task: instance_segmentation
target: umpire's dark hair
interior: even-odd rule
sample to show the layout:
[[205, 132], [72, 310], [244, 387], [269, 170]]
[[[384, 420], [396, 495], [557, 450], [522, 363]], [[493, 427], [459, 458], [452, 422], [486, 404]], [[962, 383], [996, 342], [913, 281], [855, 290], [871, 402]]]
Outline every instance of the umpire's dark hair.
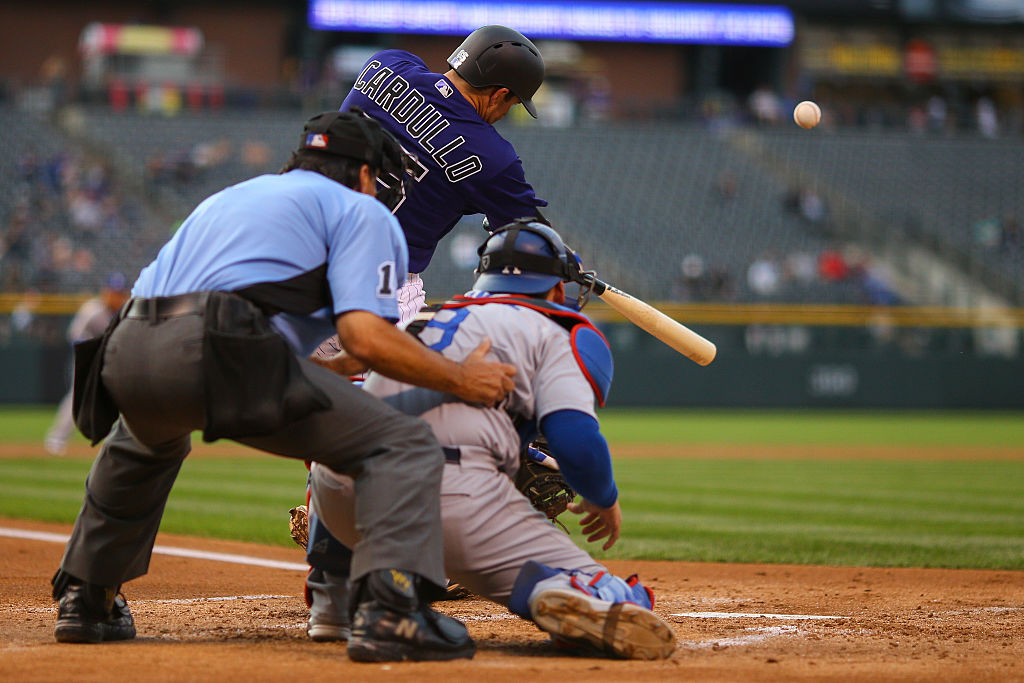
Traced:
[[347, 111], [331, 111], [318, 114], [306, 122], [299, 147], [281, 172], [300, 168], [317, 172], [353, 189], [359, 189], [359, 172], [364, 163], [376, 173], [376, 197], [392, 211], [404, 200], [408, 183], [412, 181], [409, 174], [411, 159], [404, 151], [396, 138], [376, 121], [356, 107], [352, 107]]
[[382, 150], [385, 143], [379, 124], [358, 112], [327, 111], [316, 115], [305, 122], [299, 147], [282, 169], [281, 173], [297, 169], [316, 172], [353, 189], [359, 189], [359, 174], [362, 164], [368, 164], [378, 172], [383, 165]]
[[307, 149], [294, 150], [290, 159], [281, 169], [278, 173], [285, 173], [289, 171], [298, 169], [316, 172], [352, 189], [358, 189], [360, 184], [359, 177], [360, 169], [364, 162], [334, 154]]

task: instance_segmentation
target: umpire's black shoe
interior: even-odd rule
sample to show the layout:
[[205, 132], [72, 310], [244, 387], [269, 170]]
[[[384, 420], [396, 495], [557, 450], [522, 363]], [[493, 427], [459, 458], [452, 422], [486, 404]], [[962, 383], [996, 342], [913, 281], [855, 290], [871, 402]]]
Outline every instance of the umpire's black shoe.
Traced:
[[56, 642], [73, 643], [94, 643], [132, 639], [136, 634], [133, 618], [126, 601], [116, 588], [109, 588], [87, 583], [68, 577], [59, 593], [55, 582], [55, 598], [59, 599], [58, 619], [54, 631]]
[[460, 658], [472, 658], [476, 648], [465, 626], [459, 621], [435, 611], [417, 593], [418, 576], [409, 572], [398, 570], [378, 570], [368, 574], [359, 581], [353, 598], [357, 602], [347, 648], [349, 658], [354, 661], [365, 662], [445, 660]]

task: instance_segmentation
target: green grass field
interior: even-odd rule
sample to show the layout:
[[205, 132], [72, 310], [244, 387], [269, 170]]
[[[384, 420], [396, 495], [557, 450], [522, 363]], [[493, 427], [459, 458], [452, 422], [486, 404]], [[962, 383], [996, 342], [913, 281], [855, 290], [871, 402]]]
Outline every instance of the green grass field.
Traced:
[[[614, 463], [625, 520], [623, 537], [613, 550], [598, 557], [873, 566], [907, 566], [1024, 569], [1024, 416], [1016, 413], [920, 413], [607, 410], [601, 420], [614, 452], [616, 444], [684, 445], [689, 444], [735, 445], [740, 453], [733, 459], [625, 458]], [[287, 545], [287, 509], [302, 499], [305, 471], [301, 463], [254, 453], [243, 458], [203, 456], [187, 460], [169, 501], [163, 531]], [[89, 458], [41, 458], [39, 445], [51, 415], [51, 408], [0, 408], [0, 437], [9, 456], [0, 458], [0, 516], [71, 523], [80, 507]], [[742, 457], [757, 444], [843, 446], [899, 445], [917, 450], [912, 459], [772, 459]], [[1001, 449], [1001, 458], [921, 460], [920, 450], [947, 446]], [[1006, 458], [1006, 449], [1019, 450], [1019, 457]], [[572, 528], [574, 521], [568, 513], [562, 518]]]

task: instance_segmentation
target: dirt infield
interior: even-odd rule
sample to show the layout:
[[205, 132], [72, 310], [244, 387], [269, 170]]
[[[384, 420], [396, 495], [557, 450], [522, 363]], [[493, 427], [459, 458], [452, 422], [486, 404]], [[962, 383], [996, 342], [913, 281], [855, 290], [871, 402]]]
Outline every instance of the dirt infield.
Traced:
[[[611, 562], [611, 569], [623, 574], [635, 572], [659, 595], [655, 610], [674, 625], [679, 646], [669, 661], [627, 662], [567, 656], [550, 645], [543, 633], [496, 606], [476, 599], [438, 604], [441, 610], [465, 620], [479, 646], [475, 660], [444, 663], [360, 664], [348, 662], [343, 645], [307, 641], [304, 632], [305, 607], [301, 597], [302, 571], [154, 554], [150, 574], [124, 587], [140, 631], [135, 641], [100, 645], [58, 645], [51, 640], [55, 613], [47, 585], [63, 551], [60, 543], [0, 536], [0, 681], [79, 681], [284, 680], [457, 680], [520, 681], [525, 679], [605, 681], [694, 679], [731, 681], [841, 678], [845, 680], [1024, 680], [1024, 572], [998, 571], [846, 568], [654, 562]], [[158, 545], [301, 563], [300, 550], [160, 535]], [[65, 526], [0, 519], [0, 528], [67, 534]]]

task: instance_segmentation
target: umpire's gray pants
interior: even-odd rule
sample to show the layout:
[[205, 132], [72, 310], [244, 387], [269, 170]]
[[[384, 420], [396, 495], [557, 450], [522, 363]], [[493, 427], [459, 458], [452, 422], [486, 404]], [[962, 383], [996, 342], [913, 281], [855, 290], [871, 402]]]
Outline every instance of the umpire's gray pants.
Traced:
[[[86, 482], [86, 497], [60, 566], [69, 574], [92, 583], [111, 587], [145, 574], [168, 495], [190, 446], [190, 432], [205, 427], [202, 367], [203, 320], [198, 314], [157, 321], [124, 319], [113, 333], [106, 352], [102, 379], [122, 413], [103, 445]], [[444, 582], [439, 498], [444, 456], [429, 426], [392, 408], [332, 372], [303, 360], [302, 372], [331, 398], [331, 406], [270, 435], [236, 440], [246, 445], [285, 457], [317, 461], [355, 479], [357, 523], [361, 540], [354, 547], [352, 578], [357, 579], [371, 570], [397, 568], [414, 572], [442, 587]]]

